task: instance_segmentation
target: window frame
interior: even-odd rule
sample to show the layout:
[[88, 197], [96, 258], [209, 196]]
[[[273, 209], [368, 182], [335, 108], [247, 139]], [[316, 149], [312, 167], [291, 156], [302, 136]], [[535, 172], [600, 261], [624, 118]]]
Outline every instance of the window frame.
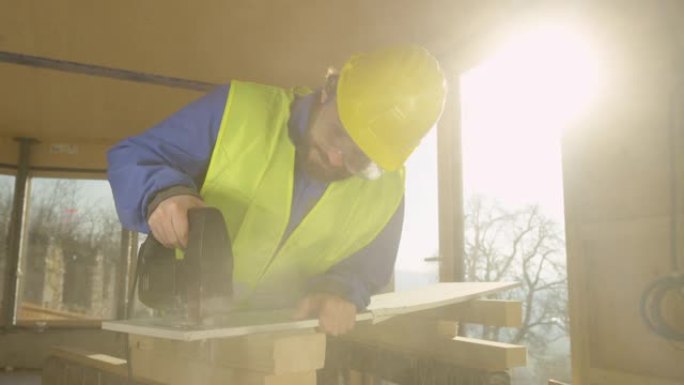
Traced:
[[[0, 327], [7, 327], [6, 322], [7, 318], [6, 314], [8, 311], [5, 306], [6, 299], [4, 294], [7, 292], [9, 283], [17, 273], [17, 269], [14, 269], [14, 274], [12, 274], [10, 257], [11, 258], [9, 247], [12, 222], [11, 218], [5, 234], [0, 234], [4, 239], [6, 243], [6, 258], [4, 270], [1, 272], [3, 277], [0, 277], [0, 285], [2, 285], [2, 291], [0, 291]], [[19, 166], [1, 163], [0, 166], [0, 175], [10, 176], [14, 178], [15, 187], [12, 187], [10, 205], [10, 219], [11, 217], [14, 206], [14, 202], [16, 198], [16, 180]]]
[[[21, 224], [11, 223], [7, 238], [8, 243], [13, 242], [19, 242], [19, 253], [13, 256], [8, 246], [8, 261], [2, 283], [6, 287], [11, 284], [4, 280], [14, 281], [15, 288], [13, 298], [9, 300], [10, 306], [4, 306], [0, 308], [1, 325], [5, 328], [24, 328], [44, 330], [50, 328], [101, 328], [102, 319], [90, 320], [24, 320], [18, 319], [19, 302], [23, 294], [19, 289], [17, 282], [20, 269], [21, 255], [27, 246], [28, 238], [28, 232], [27, 228], [31, 185], [33, 178], [45, 177], [50, 178], [91, 180], [106, 180], [106, 170], [100, 170], [69, 168], [35, 167], [28, 167], [24, 168], [26, 183], [21, 209]], [[115, 318], [124, 318], [131, 288], [133, 269], [137, 247], [137, 233], [126, 230], [120, 226], [121, 235], [120, 248], [120, 257], [117, 263], [119, 272], [115, 279], [114, 298]], [[12, 175], [17, 179], [22, 172], [22, 167], [13, 165], [0, 164], [0, 174]], [[12, 211], [16, 210], [18, 205], [14, 204], [17, 199], [17, 191], [16, 186], [12, 194], [13, 205]], [[18, 225], [22, 230], [12, 232]], [[3, 302], [5, 299], [5, 291], [3, 290]]]

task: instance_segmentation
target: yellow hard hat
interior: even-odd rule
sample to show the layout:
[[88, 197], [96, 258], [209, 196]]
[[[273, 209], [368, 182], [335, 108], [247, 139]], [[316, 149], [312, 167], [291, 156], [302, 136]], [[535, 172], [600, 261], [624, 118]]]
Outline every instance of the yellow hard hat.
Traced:
[[419, 46], [409, 45], [387, 48], [372, 52], [355, 55], [349, 59], [340, 72], [337, 91], [337, 105], [341, 121], [350, 136], [363, 152], [383, 169], [390, 171], [400, 168], [425, 135], [436, 122], [443, 109], [446, 92], [446, 83], [438, 62], [427, 50]]

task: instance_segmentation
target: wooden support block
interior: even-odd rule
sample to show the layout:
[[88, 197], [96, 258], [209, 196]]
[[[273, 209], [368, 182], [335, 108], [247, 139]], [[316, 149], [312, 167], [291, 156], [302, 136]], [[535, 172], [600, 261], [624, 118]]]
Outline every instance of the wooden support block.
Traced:
[[[325, 334], [308, 331], [295, 331], [283, 333], [271, 333], [255, 334], [237, 338], [217, 339], [201, 341], [180, 341], [130, 335], [131, 346], [139, 350], [147, 350], [157, 352], [161, 354], [169, 354], [190, 360], [210, 363], [215, 366], [250, 370], [272, 374], [277, 374], [317, 370], [324, 366], [325, 360], [326, 339]], [[136, 361], [133, 361], [135, 367]]]
[[255, 334], [240, 338], [230, 339], [219, 339], [211, 341], [211, 359], [214, 364], [221, 366], [226, 366], [276, 374], [316, 370], [324, 366], [325, 360], [326, 338], [324, 333], [305, 332], [273, 333]]
[[437, 329], [437, 334], [441, 337], [450, 339], [455, 337], [458, 335], [459, 323], [460, 322], [439, 320], [436, 325]]
[[167, 385], [186, 385], [191, 384], [214, 385], [316, 385], [316, 371], [278, 374], [269, 374], [253, 371], [221, 367], [203, 362], [191, 361], [165, 356], [159, 357], [149, 357], [149, 367], [139, 366], [133, 368], [137, 377], [156, 380]]
[[[522, 346], [461, 337], [446, 338], [437, 321], [427, 322], [418, 322], [410, 317], [398, 317], [374, 326], [366, 325], [359, 325], [354, 331], [343, 337], [344, 339], [425, 357], [467, 368], [491, 370], [502, 370], [526, 365], [526, 348]], [[451, 324], [452, 332], [456, 325]]]
[[[253, 371], [227, 368], [199, 362], [190, 362], [182, 369], [177, 377], [172, 379], [168, 384], [171, 385], [186, 385], [191, 384], [214, 385], [316, 385], [316, 371], [276, 374], [269, 374]], [[180, 362], [178, 365], [183, 366]]]
[[463, 366], [468, 367], [492, 370], [502, 370], [514, 367], [525, 366], [527, 357], [526, 347], [522, 346], [499, 342], [481, 340], [463, 337], [456, 337], [451, 341], [451, 347], [450, 351], [456, 355], [453, 359]]
[[307, 332], [255, 334], [244, 337], [198, 341], [180, 341], [130, 335], [132, 369], [134, 375], [172, 385], [186, 385], [190, 383], [200, 383], [208, 385], [228, 385], [232, 384], [265, 385], [316, 384], [316, 370], [323, 367], [325, 359], [325, 335], [321, 333]]
[[366, 373], [351, 369], [348, 369], [345, 375], [346, 377], [343, 383], [346, 385], [379, 385], [382, 383], [382, 379], [369, 373]]
[[445, 314], [452, 314], [455, 319], [461, 322], [468, 323], [476, 323], [489, 326], [510, 327], [520, 327], [522, 324], [522, 304], [520, 301], [500, 300], [491, 300], [484, 299], [480, 300], [476, 300], [446, 308]]
[[346, 382], [347, 385], [363, 385], [364, 380], [363, 377], [363, 373], [360, 372], [355, 370], [350, 369], [347, 373], [347, 377]]
[[454, 321], [465, 323], [471, 323], [482, 324], [487, 326], [504, 327], [518, 327], [522, 326], [522, 304], [520, 301], [502, 300], [491, 300], [483, 299], [481, 300], [474, 300], [462, 303], [454, 304], [435, 309], [430, 309], [405, 315], [396, 316], [395, 318], [409, 318], [419, 322], [434, 322], [435, 320]]

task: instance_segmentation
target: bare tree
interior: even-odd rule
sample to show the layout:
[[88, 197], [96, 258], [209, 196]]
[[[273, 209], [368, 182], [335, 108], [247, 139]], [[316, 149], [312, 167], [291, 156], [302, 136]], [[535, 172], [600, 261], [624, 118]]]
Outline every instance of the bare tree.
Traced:
[[59, 310], [66, 310], [96, 316], [107, 316], [113, 309], [112, 295], [113, 281], [118, 265], [120, 226], [110, 204], [94, 200], [83, 192], [78, 180], [70, 179], [49, 179], [40, 181], [32, 191], [29, 206], [29, 245], [26, 256], [27, 271], [24, 298], [29, 301], [46, 303], [44, 285], [53, 285], [51, 306], [58, 306]]
[[8, 230], [13, 198], [12, 195], [13, 188], [12, 181], [13, 178], [8, 176], [0, 175], [0, 236], [2, 236], [2, 244], [5, 245], [5, 238]]
[[521, 281], [521, 288], [501, 294], [500, 298], [523, 300], [523, 326], [515, 330], [487, 327], [481, 329], [479, 338], [508, 340], [513, 343], [523, 343], [527, 345], [532, 356], [542, 357], [550, 343], [567, 335], [567, 308], [564, 236], [560, 225], [542, 214], [537, 206], [529, 206], [518, 209], [507, 209], [496, 203], [480, 197], [473, 197], [466, 206], [465, 229], [466, 254], [465, 265], [466, 281]]

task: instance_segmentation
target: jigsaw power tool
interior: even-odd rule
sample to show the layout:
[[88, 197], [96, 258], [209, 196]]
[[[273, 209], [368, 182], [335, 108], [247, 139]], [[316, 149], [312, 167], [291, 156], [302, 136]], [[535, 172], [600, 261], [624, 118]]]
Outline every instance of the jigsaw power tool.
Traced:
[[188, 212], [189, 230], [187, 247], [182, 255], [177, 255], [176, 250], [165, 247], [150, 234], [139, 251], [137, 275], [139, 300], [144, 304], [159, 312], [163, 318], [172, 319], [178, 324], [196, 325], [205, 323], [213, 317], [228, 313], [231, 309], [232, 289], [233, 259], [231, 245], [223, 216], [217, 208], [192, 208]]

